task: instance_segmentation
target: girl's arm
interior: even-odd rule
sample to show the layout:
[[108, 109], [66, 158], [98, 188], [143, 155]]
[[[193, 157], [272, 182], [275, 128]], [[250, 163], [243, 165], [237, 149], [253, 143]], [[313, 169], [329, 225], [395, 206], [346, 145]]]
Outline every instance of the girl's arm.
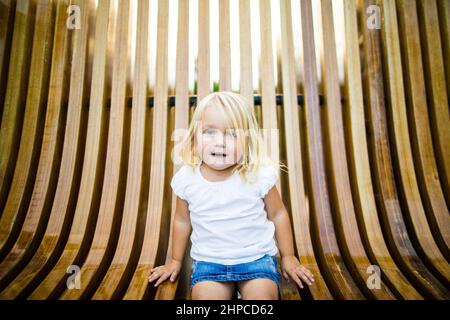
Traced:
[[186, 248], [189, 236], [192, 230], [187, 202], [176, 196], [176, 206], [172, 234], [172, 259], [168, 260], [165, 265], [151, 269], [151, 276], [147, 279], [151, 282], [159, 279], [155, 284], [155, 288], [169, 277], [173, 283], [181, 270], [182, 262]]
[[281, 257], [288, 256], [293, 256], [295, 255], [290, 221], [288, 213], [280, 196], [278, 191], [274, 185], [269, 191], [264, 198], [264, 201], [269, 220], [273, 222], [275, 226], [275, 235], [277, 240], [278, 248], [280, 252]]
[[275, 235], [282, 260], [281, 261], [281, 267], [283, 275], [287, 280], [292, 279], [303, 289], [303, 286], [300, 278], [310, 286], [314, 280], [314, 278], [310, 271], [300, 264], [298, 259], [295, 256], [292, 231], [289, 215], [279, 194], [279, 193], [274, 185], [269, 191], [264, 198], [264, 201], [269, 220], [273, 222], [275, 226]]
[[176, 206], [174, 219], [173, 223], [172, 238], [172, 259], [177, 261], [181, 263], [183, 259], [189, 237], [191, 233], [192, 229], [187, 201], [184, 200], [176, 196]]

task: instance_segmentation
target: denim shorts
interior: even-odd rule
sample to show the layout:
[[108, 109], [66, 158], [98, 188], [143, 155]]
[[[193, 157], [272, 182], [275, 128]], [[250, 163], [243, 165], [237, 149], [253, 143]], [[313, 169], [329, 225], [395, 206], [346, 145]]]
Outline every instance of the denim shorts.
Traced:
[[192, 265], [190, 287], [191, 291], [195, 284], [201, 281], [228, 281], [235, 282], [252, 279], [261, 278], [267, 278], [275, 281], [280, 289], [281, 277], [278, 266], [278, 262], [276, 256], [272, 256], [267, 254], [262, 257], [254, 261], [232, 265], [226, 265], [196, 260], [192, 259]]

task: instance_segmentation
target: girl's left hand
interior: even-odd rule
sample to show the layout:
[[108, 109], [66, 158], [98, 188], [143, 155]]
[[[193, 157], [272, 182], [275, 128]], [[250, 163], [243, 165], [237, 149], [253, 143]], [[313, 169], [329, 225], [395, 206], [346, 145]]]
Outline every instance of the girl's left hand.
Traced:
[[281, 258], [281, 269], [283, 276], [286, 280], [292, 279], [298, 284], [300, 288], [304, 289], [303, 288], [302, 280], [310, 286], [314, 283], [314, 276], [307, 268], [300, 264], [298, 259], [294, 256], [285, 256]]

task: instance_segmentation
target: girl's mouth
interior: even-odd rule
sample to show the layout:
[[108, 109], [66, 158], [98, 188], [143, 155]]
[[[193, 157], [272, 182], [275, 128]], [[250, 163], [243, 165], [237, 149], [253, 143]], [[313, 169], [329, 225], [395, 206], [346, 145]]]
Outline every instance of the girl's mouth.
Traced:
[[220, 157], [225, 158], [226, 156], [226, 154], [222, 153], [216, 153], [214, 152], [210, 154], [215, 157]]

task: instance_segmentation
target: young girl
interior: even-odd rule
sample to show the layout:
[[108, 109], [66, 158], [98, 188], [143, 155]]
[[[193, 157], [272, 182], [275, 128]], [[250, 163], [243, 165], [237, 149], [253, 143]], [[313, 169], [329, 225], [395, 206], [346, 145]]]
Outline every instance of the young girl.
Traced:
[[176, 209], [173, 223], [172, 256], [165, 265], [153, 268], [148, 282], [157, 281], [155, 287], [168, 278], [173, 282], [179, 274], [189, 235], [192, 243], [190, 254], [192, 259], [191, 299], [216, 299], [227, 300], [232, 299], [236, 284], [242, 299], [278, 299], [281, 279], [276, 257], [279, 249], [281, 257], [281, 272], [286, 280], [292, 279], [303, 289], [302, 281], [311, 286], [315, 277], [299, 261], [295, 256], [289, 216], [276, 188], [280, 166], [269, 159], [251, 106], [243, 96], [230, 92], [217, 92], [207, 96], [198, 103], [187, 133], [180, 145], [180, 157], [183, 164], [172, 178], [171, 186], [176, 196]]

